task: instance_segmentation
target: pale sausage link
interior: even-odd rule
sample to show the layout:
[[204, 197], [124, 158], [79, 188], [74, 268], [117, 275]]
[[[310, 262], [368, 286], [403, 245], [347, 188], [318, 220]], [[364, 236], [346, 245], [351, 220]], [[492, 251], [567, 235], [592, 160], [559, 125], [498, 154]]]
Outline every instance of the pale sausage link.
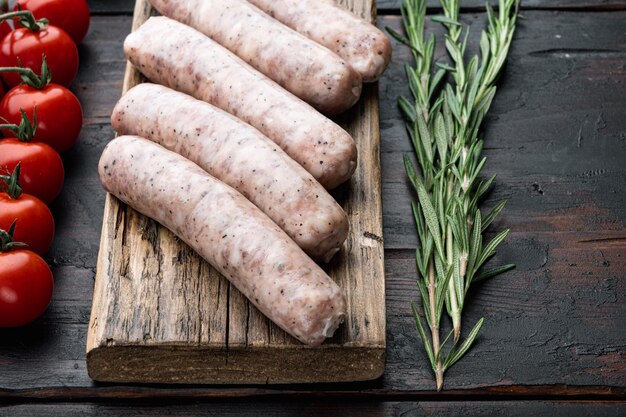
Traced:
[[309, 172], [327, 189], [333, 188], [349, 179], [356, 168], [357, 152], [354, 140], [347, 132], [304, 102], [291, 94], [203, 34], [178, 22], [165, 17], [152, 17], [136, 31], [127, 36], [124, 46], [126, 57], [149, 79], [210, 103], [232, 114], [255, 127], [280, 146], [284, 151]]
[[313, 346], [318, 345], [331, 336], [345, 317], [346, 306], [342, 291], [274, 222], [238, 192], [214, 178], [185, 158], [145, 139], [133, 136], [121, 136], [109, 143], [103, 152], [99, 165], [100, 179], [105, 189], [136, 210], [164, 225], [197, 252], [222, 274], [271, 320], [299, 340]]
[[372, 82], [378, 80], [391, 60], [391, 44], [387, 36], [380, 30], [370, 23], [356, 16], [339, 6], [332, 0], [247, 0], [284, 24], [335, 52], [344, 59], [356, 70], [361, 74], [364, 82]]
[[257, 130], [229, 114], [211, 105], [160, 85], [145, 83], [132, 88], [118, 102], [111, 116], [112, 125], [119, 134], [136, 135], [149, 139], [193, 161], [210, 174], [239, 191], [272, 219], [308, 254], [316, 259], [328, 262], [339, 249], [347, 237], [349, 226], [348, 218], [342, 209], [328, 193], [312, 176]]
[[362, 86], [361, 75], [336, 54], [272, 18], [244, 0], [150, 0], [154, 7], [162, 14], [186, 24], [200, 31], [237, 55], [252, 66], [325, 114], [338, 114], [353, 106], [360, 97]]

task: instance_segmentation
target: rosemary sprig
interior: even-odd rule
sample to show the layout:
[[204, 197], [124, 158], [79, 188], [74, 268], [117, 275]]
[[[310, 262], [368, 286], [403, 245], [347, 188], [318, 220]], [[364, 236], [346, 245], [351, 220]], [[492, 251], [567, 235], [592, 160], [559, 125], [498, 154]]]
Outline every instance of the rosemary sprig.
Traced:
[[[416, 282], [421, 295], [424, 317], [430, 329], [430, 337], [426, 334], [416, 303], [412, 307], [418, 331], [436, 376], [437, 390], [443, 388], [443, 374], [467, 352], [475, 340], [483, 323], [482, 317], [461, 342], [461, 317], [468, 289], [472, 283], [495, 276], [514, 267], [507, 265], [487, 270], [481, 268], [508, 234], [508, 229], [499, 233], [487, 244], [483, 243], [483, 233], [506, 204], [503, 200], [486, 215], [482, 216], [478, 204], [494, 182], [495, 176], [485, 180], [478, 178], [487, 158], [481, 157], [483, 144], [478, 131], [496, 93], [495, 82], [505, 62], [515, 29], [519, 0], [500, 0], [498, 15], [487, 5], [489, 24], [480, 41], [480, 56], [473, 56], [466, 64], [465, 57], [469, 31], [459, 23], [460, 0], [440, 0], [445, 15], [432, 18], [446, 27], [445, 44], [453, 66], [436, 62], [437, 70], [433, 72], [435, 39], [432, 34], [425, 40], [426, 0], [404, 0], [401, 10], [406, 37], [388, 28], [391, 35], [412, 49], [415, 66], [405, 65], [412, 101], [400, 96], [398, 103], [404, 117], [420, 170], [419, 174], [410, 157], [405, 154], [404, 162], [407, 175], [417, 194], [417, 201], [411, 204], [419, 238], [416, 260], [419, 277]], [[440, 325], [444, 305], [452, 321], [452, 329], [444, 341], [440, 343]], [[439, 87], [448, 74], [455, 82]], [[446, 351], [445, 346], [452, 336], [452, 346]]]

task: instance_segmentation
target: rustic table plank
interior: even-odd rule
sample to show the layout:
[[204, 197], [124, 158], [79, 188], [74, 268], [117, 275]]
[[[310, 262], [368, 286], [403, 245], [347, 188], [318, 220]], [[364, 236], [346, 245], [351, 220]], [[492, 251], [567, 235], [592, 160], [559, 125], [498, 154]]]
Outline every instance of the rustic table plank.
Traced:
[[[622, 0], [521, 0], [521, 8], [525, 10], [541, 9], [552, 10], [602, 11], [619, 10], [626, 10], [626, 2]], [[403, 0], [379, 0], [378, 7], [381, 14], [394, 13], [399, 9]], [[461, 0], [461, 6], [463, 11], [468, 12], [472, 12], [483, 9], [485, 5], [486, 0]], [[427, 4], [430, 11], [439, 13], [441, 9], [440, 4], [438, 0], [429, 0]], [[489, 4], [494, 5], [498, 5], [498, 0], [488, 0]]]
[[[626, 9], [626, 2], [623, 0], [522, 0], [522, 9], [554, 9], [577, 10], [622, 10]], [[92, 13], [97, 14], [132, 14], [134, 1], [132, 0], [88, 0]], [[402, 0], [378, 0], [378, 7], [380, 14], [397, 14]], [[475, 11], [484, 7], [485, 1], [481, 0], [462, 0], [462, 8], [466, 11]], [[431, 11], [436, 12], [440, 11], [440, 4], [438, 0], [428, 0], [428, 6]], [[489, 0], [490, 4], [497, 4], [498, 0]]]
[[[618, 249], [603, 248], [604, 255], [611, 265], [607, 268], [597, 261], [595, 255], [581, 256], [575, 247], [568, 251], [563, 249], [548, 266], [563, 264], [572, 271], [569, 277], [555, 277], [551, 270], [545, 272], [540, 268], [520, 268], [506, 276], [506, 286], [496, 281], [482, 285], [467, 312], [468, 321], [474, 321], [483, 314], [486, 318], [484, 333], [475, 348], [461, 364], [449, 371], [446, 388], [472, 389], [488, 386], [508, 387], [513, 393], [520, 389], [519, 385], [556, 384], [626, 387], [624, 363], [624, 337], [620, 326], [624, 319], [623, 296], [626, 292], [624, 281], [604, 276], [612, 266], [616, 277], [626, 266]], [[92, 270], [58, 266], [54, 271], [59, 285], [52, 305], [45, 317], [28, 327], [4, 333], [0, 346], [3, 369], [0, 381], [0, 388], [54, 387], [63, 385], [71, 387], [92, 386], [84, 364], [84, 343], [89, 312]], [[424, 356], [419, 347], [408, 305], [417, 295], [413, 287], [414, 262], [410, 251], [387, 251], [389, 348], [386, 373], [382, 380], [356, 387], [389, 390], [396, 392], [432, 389], [432, 379]], [[577, 267], [569, 266], [571, 258], [576, 258]], [[56, 395], [63, 395], [63, 389], [59, 388]], [[541, 389], [540, 393], [546, 394], [551, 390]], [[521, 246], [520, 253], [529, 248]]]
[[[624, 246], [624, 166], [616, 163], [626, 155], [623, 89], [626, 81], [623, 29], [626, 13], [558, 13], [526, 12], [491, 116], [487, 136], [488, 170], [500, 173], [490, 202], [506, 196], [510, 201], [499, 224], [513, 227], [514, 232], [499, 252], [499, 261], [516, 261], [518, 269], [481, 287], [468, 312], [469, 322], [486, 314], [486, 325], [476, 348], [447, 374], [447, 389], [464, 388], [464, 396], [491, 385], [533, 397], [550, 392], [571, 392], [573, 385], [584, 392], [594, 391], [588, 385], [601, 385], [604, 393], [626, 387], [624, 332], [625, 311]], [[113, 136], [107, 119], [121, 88], [124, 62], [120, 45], [130, 26], [130, 16], [95, 16], [89, 37], [81, 48], [81, 69], [74, 89], [85, 106], [86, 124], [77, 147], [65, 156], [68, 182], [54, 208], [58, 229], [55, 245], [47, 258], [53, 265], [57, 284], [53, 304], [42, 319], [22, 329], [0, 332], [0, 391], [5, 398], [13, 389], [50, 387], [50, 396], [82, 398], [102, 388], [93, 384], [86, 374], [84, 353], [104, 195], [97, 181], [96, 164], [104, 144]], [[411, 250], [414, 244], [413, 225], [405, 208], [411, 194], [396, 161], [409, 149], [394, 102], [396, 95], [403, 92], [402, 51], [397, 48], [393, 66], [381, 82], [381, 108], [384, 212], [385, 219], [388, 319], [388, 363], [385, 378], [369, 384], [327, 388], [331, 389], [382, 389], [382, 395], [432, 389], [432, 381], [409, 314], [409, 302], [418, 296], [413, 282], [415, 271]], [[113, 396], [121, 397], [137, 388], [119, 386]], [[395, 17], [385, 17], [379, 25], [399, 25]], [[149, 398], [162, 395], [148, 387], [143, 391]], [[577, 137], [582, 125], [581, 148]], [[72, 394], [67, 393], [73, 386], [80, 390]], [[479, 14], [468, 19], [481, 20]]]
[[428, 415], [433, 416], [460, 417], [469, 415], [479, 417], [490, 417], [496, 415], [515, 417], [545, 415], [556, 417], [568, 417], [574, 415], [583, 415], [589, 417], [621, 417], [626, 411], [626, 403], [596, 402], [568, 403], [543, 401], [537, 402], [418, 402], [359, 402], [349, 403], [334, 401], [323, 403], [311, 400], [284, 403], [246, 402], [235, 405], [227, 403], [190, 404], [186, 405], [156, 404], [134, 405], [119, 403], [114, 405], [100, 404], [28, 404], [0, 407], [0, 414], [15, 417], [67, 417], [91, 415], [121, 417], [143, 415], [155, 417], [192, 415], [200, 417], [223, 416], [251, 417], [269, 415], [273, 417], [291, 416], [310, 417], [324, 416], [333, 417], [392, 417], [396, 416], [413, 417]]
[[88, 4], [90, 8], [92, 15], [102, 15], [106, 14], [108, 15], [127, 14], [132, 15], [133, 12], [134, 2], [133, 0], [88, 0]]

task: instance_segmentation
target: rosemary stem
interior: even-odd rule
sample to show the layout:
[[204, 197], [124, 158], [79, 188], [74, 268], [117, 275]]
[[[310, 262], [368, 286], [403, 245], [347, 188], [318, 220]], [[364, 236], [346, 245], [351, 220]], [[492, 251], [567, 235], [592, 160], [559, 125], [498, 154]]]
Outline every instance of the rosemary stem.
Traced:
[[[454, 279], [451, 279], [448, 284], [448, 289], [450, 305], [450, 310], [454, 331], [454, 340], [456, 343], [460, 339], [461, 327], [461, 313], [457, 296]], [[449, 222], [446, 226], [446, 232], [445, 236], [447, 264], [450, 268], [454, 268], [454, 255], [454, 242], [451, 224]], [[447, 193], [446, 191], [447, 204], [451, 203], [453, 192], [455, 185], [455, 179], [451, 172], [448, 172], [447, 179]]]
[[429, 282], [428, 286], [430, 310], [431, 335], [433, 347], [433, 351], [435, 358], [437, 358], [435, 371], [437, 391], [441, 391], [443, 384], [443, 367], [440, 352], [440, 341], [439, 328], [436, 309], [436, 288], [434, 264], [431, 256], [429, 263], [428, 276]]
[[[454, 333], [454, 341], [456, 342], [459, 340], [461, 331], [461, 317], [455, 286], [454, 279], [451, 279], [448, 284], [451, 315], [453, 323]], [[447, 249], [447, 255], [448, 265], [453, 266], [453, 245], [452, 228], [448, 224], [446, 233]]]

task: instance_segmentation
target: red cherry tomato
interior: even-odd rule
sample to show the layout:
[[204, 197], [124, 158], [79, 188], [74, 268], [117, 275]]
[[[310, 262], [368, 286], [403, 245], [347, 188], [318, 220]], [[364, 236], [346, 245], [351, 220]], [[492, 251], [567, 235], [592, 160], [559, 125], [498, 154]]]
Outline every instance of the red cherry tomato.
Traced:
[[[50, 84], [39, 90], [24, 84], [10, 89], [0, 102], [0, 115], [11, 123], [19, 125], [22, 118], [20, 109], [24, 110], [28, 116], [29, 120], [33, 120], [34, 111], [36, 107], [38, 121], [34, 139], [48, 144], [60, 153], [67, 151], [75, 144], [81, 130], [83, 118], [82, 109], [79, 101], [71, 91], [59, 85]], [[5, 137], [13, 136], [12, 132], [4, 130], [3, 133]]]
[[29, 142], [22, 142], [14, 138], [0, 139], [0, 171], [7, 169], [12, 172], [21, 160], [21, 168], [20, 183], [24, 192], [37, 197], [48, 205], [58, 196], [62, 188], [64, 180], [64, 169], [62, 160], [56, 151], [45, 143]]
[[15, 6], [16, 11], [18, 4], [22, 10], [27, 10], [31, 11], [36, 19], [47, 18], [51, 24], [63, 29], [78, 45], [83, 40], [88, 30], [90, 22], [90, 11], [86, 0], [18, 0]]
[[17, 220], [14, 236], [15, 241], [27, 244], [29, 249], [40, 255], [47, 253], [54, 237], [54, 231], [55, 229], [53, 216], [48, 208], [42, 201], [35, 197], [28, 194], [21, 194], [17, 199], [11, 199], [7, 193], [0, 193], [0, 229], [8, 231], [15, 220]]
[[[41, 70], [42, 56], [46, 56], [53, 82], [68, 87], [74, 79], [78, 69], [78, 51], [72, 39], [62, 30], [52, 25], [48, 25], [45, 29], [34, 32], [26, 28], [20, 28], [13, 31], [2, 39], [0, 43], [0, 67], [18, 67], [20, 62], [23, 67], [29, 68], [39, 74]], [[3, 73], [2, 77], [9, 87], [14, 87], [22, 82], [21, 76], [14, 73]]]
[[12, 31], [12, 29], [8, 23], [8, 21], [2, 21], [0, 24], [0, 39], [4, 38], [7, 35]]
[[7, 252], [0, 253], [0, 327], [18, 327], [29, 323], [41, 316], [48, 306], [52, 297], [54, 283], [52, 273], [49, 267], [41, 257], [29, 250], [14, 250]]

